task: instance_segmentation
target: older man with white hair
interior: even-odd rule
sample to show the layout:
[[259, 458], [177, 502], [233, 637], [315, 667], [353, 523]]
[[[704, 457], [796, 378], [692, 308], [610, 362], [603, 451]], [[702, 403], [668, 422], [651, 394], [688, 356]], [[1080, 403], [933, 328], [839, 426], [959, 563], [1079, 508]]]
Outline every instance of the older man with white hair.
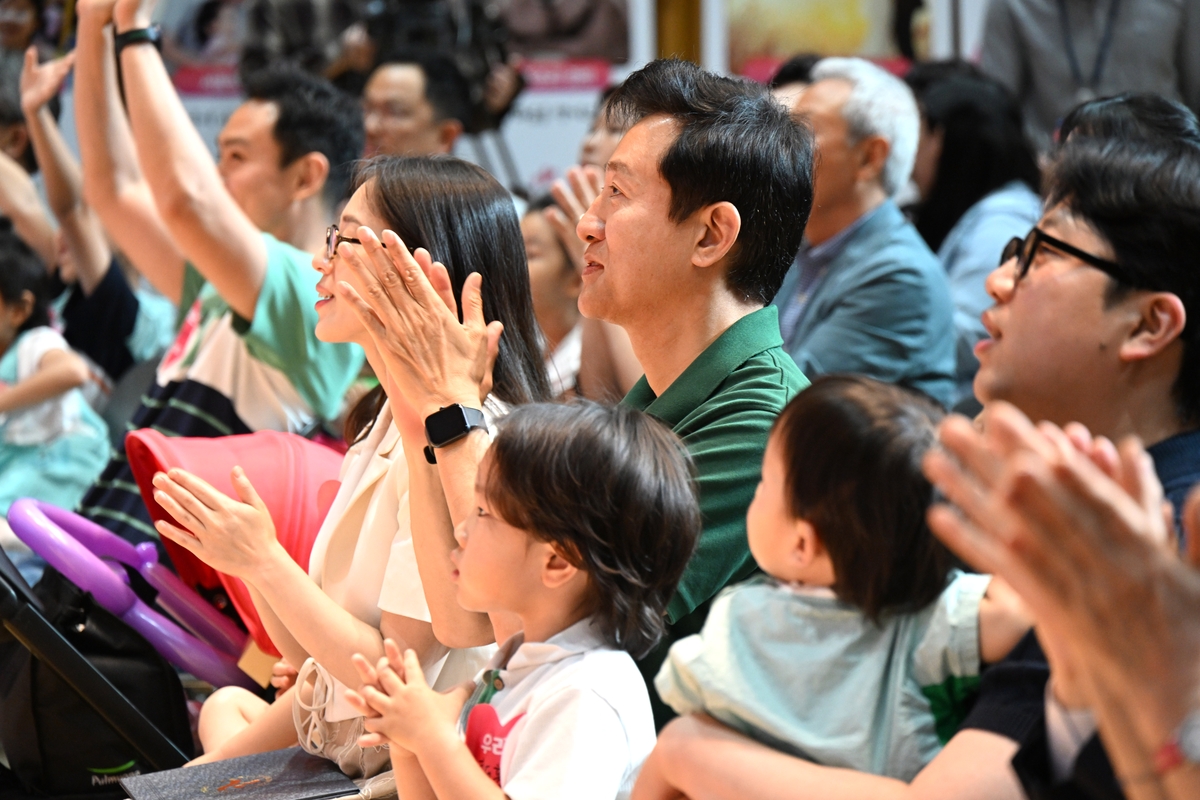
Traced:
[[776, 297], [784, 346], [806, 376], [843, 372], [857, 373], [918, 389], [949, 405], [954, 395], [955, 345], [953, 307], [944, 270], [912, 225], [903, 216], [891, 198], [905, 185], [913, 166], [918, 137], [919, 117], [915, 100], [905, 83], [865, 60], [849, 58], [827, 58], [818, 63], [812, 73], [813, 82], [792, 101], [792, 112], [814, 130], [817, 154], [814, 204], [799, 254]]

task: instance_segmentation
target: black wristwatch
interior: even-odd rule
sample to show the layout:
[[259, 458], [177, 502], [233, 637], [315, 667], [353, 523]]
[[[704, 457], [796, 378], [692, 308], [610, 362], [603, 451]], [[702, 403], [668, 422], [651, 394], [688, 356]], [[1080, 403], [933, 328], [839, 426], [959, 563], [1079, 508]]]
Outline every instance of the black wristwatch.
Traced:
[[436, 464], [435, 449], [446, 446], [466, 436], [474, 429], [488, 430], [485, 417], [481, 410], [465, 407], [460, 404], [455, 404], [442, 408], [425, 419], [425, 431], [428, 444], [423, 451], [429, 464]]
[[119, 33], [114, 36], [114, 51], [119, 61], [121, 51], [128, 46], [141, 43], [151, 43], [161, 52], [162, 47], [160, 26], [155, 25], [144, 28], [138, 28]]

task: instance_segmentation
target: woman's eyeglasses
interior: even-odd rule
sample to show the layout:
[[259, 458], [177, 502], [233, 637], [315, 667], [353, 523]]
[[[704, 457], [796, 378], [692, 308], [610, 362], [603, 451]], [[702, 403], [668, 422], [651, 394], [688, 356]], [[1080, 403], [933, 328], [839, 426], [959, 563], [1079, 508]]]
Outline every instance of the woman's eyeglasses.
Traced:
[[1028, 273], [1040, 247], [1046, 245], [1102, 271], [1120, 283], [1131, 285], [1135, 284], [1127, 270], [1117, 263], [1094, 255], [1047, 234], [1041, 229], [1035, 226], [1025, 238], [1015, 237], [1008, 242], [1001, 254], [1000, 264], [1002, 265], [1014, 257], [1018, 258], [1017, 283]]
[[[337, 225], [331, 225], [327, 228], [326, 235], [326, 261], [331, 262], [336, 254], [337, 250], [337, 246], [341, 243], [362, 244], [360, 239], [342, 236]], [[380, 245], [386, 249], [386, 245], [381, 242]]]

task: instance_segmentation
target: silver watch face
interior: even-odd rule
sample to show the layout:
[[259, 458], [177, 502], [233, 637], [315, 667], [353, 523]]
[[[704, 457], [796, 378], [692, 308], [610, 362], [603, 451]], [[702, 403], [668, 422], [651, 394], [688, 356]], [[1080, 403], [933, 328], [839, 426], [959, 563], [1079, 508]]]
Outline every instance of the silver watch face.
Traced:
[[1185, 719], [1180, 727], [1178, 735], [1178, 744], [1181, 752], [1188, 761], [1193, 764], [1200, 764], [1200, 709], [1190, 713]]

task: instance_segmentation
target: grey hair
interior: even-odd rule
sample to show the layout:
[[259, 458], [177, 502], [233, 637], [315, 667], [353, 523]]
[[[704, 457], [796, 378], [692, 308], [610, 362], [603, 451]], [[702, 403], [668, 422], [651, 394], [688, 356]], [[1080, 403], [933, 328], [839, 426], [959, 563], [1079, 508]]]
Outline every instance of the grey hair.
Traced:
[[905, 186], [911, 174], [915, 159], [919, 135], [920, 117], [915, 99], [910, 89], [902, 80], [864, 59], [835, 57], [823, 59], [816, 64], [811, 75], [812, 82], [828, 79], [843, 79], [852, 85], [852, 91], [842, 110], [842, 115], [848, 126], [852, 137], [857, 141], [869, 136], [880, 136], [889, 143], [890, 149], [880, 177], [883, 188], [890, 198]]

